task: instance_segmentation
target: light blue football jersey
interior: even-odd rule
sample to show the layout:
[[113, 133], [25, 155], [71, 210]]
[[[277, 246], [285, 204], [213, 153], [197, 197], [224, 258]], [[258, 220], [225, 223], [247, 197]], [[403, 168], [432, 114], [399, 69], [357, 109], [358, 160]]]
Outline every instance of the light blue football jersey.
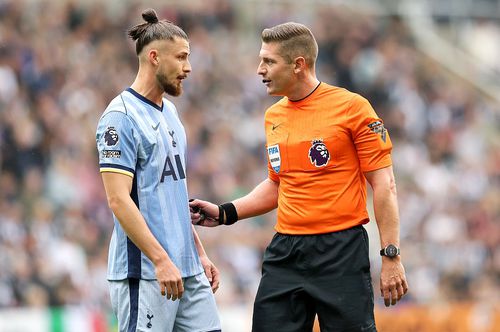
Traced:
[[[146, 98], [129, 88], [112, 100], [99, 120], [96, 137], [101, 172], [117, 172], [133, 177], [133, 185], [131, 196], [144, 217], [150, 230], [166, 251], [173, 262], [179, 269], [183, 277], [193, 276], [203, 271], [194, 242], [189, 210], [186, 177], [186, 133], [173, 103], [164, 98], [162, 108]], [[156, 279], [154, 265], [135, 245], [127, 236], [114, 214], [114, 228], [110, 244], [108, 262], [108, 280], [121, 280], [127, 278]]]

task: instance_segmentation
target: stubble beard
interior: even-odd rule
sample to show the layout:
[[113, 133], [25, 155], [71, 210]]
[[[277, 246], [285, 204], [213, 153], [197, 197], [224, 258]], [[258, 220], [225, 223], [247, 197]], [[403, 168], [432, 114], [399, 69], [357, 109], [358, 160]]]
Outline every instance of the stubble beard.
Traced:
[[180, 83], [173, 83], [168, 81], [166, 77], [157, 73], [156, 76], [158, 82], [166, 94], [176, 97], [182, 94], [182, 87]]

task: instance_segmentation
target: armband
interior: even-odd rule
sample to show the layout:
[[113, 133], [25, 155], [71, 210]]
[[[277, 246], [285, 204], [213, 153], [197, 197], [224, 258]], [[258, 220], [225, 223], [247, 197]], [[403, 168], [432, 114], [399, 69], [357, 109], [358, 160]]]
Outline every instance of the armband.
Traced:
[[230, 225], [234, 224], [238, 219], [238, 215], [235, 207], [233, 203], [228, 202], [223, 204], [219, 205], [219, 224]]

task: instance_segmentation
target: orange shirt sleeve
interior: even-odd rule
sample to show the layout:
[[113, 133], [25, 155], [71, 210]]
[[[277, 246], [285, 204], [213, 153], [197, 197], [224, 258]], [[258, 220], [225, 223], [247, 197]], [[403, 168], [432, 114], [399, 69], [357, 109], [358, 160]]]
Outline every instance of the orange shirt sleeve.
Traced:
[[380, 119], [367, 100], [356, 93], [351, 102], [350, 108], [347, 113], [347, 123], [349, 124], [353, 139], [357, 152], [360, 164], [361, 170], [365, 172], [376, 170], [393, 165], [390, 154], [392, 149], [392, 144], [388, 133], [384, 126], [382, 119]]
[[266, 111], [265, 116], [265, 124], [266, 140], [266, 144], [265, 149], [266, 147], [267, 160], [268, 174], [268, 178], [275, 182], [279, 182], [280, 180], [278, 175], [273, 168], [271, 164], [269, 149], [268, 150], [269, 146], [273, 143], [270, 143], [270, 134], [269, 127], [273, 125], [271, 120], [269, 118], [269, 113], [270, 112]]
[[278, 174], [275, 172], [270, 163], [269, 158], [269, 154], [268, 156], [268, 160], [267, 164], [268, 170], [268, 178], [275, 182], [279, 183], [280, 181]]

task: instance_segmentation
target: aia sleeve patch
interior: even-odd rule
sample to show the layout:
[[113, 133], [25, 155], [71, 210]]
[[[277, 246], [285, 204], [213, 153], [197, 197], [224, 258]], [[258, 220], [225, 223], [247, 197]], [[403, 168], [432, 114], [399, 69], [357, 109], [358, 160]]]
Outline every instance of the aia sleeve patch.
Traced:
[[121, 158], [121, 151], [119, 150], [103, 150], [102, 153], [102, 157], [105, 158]]

